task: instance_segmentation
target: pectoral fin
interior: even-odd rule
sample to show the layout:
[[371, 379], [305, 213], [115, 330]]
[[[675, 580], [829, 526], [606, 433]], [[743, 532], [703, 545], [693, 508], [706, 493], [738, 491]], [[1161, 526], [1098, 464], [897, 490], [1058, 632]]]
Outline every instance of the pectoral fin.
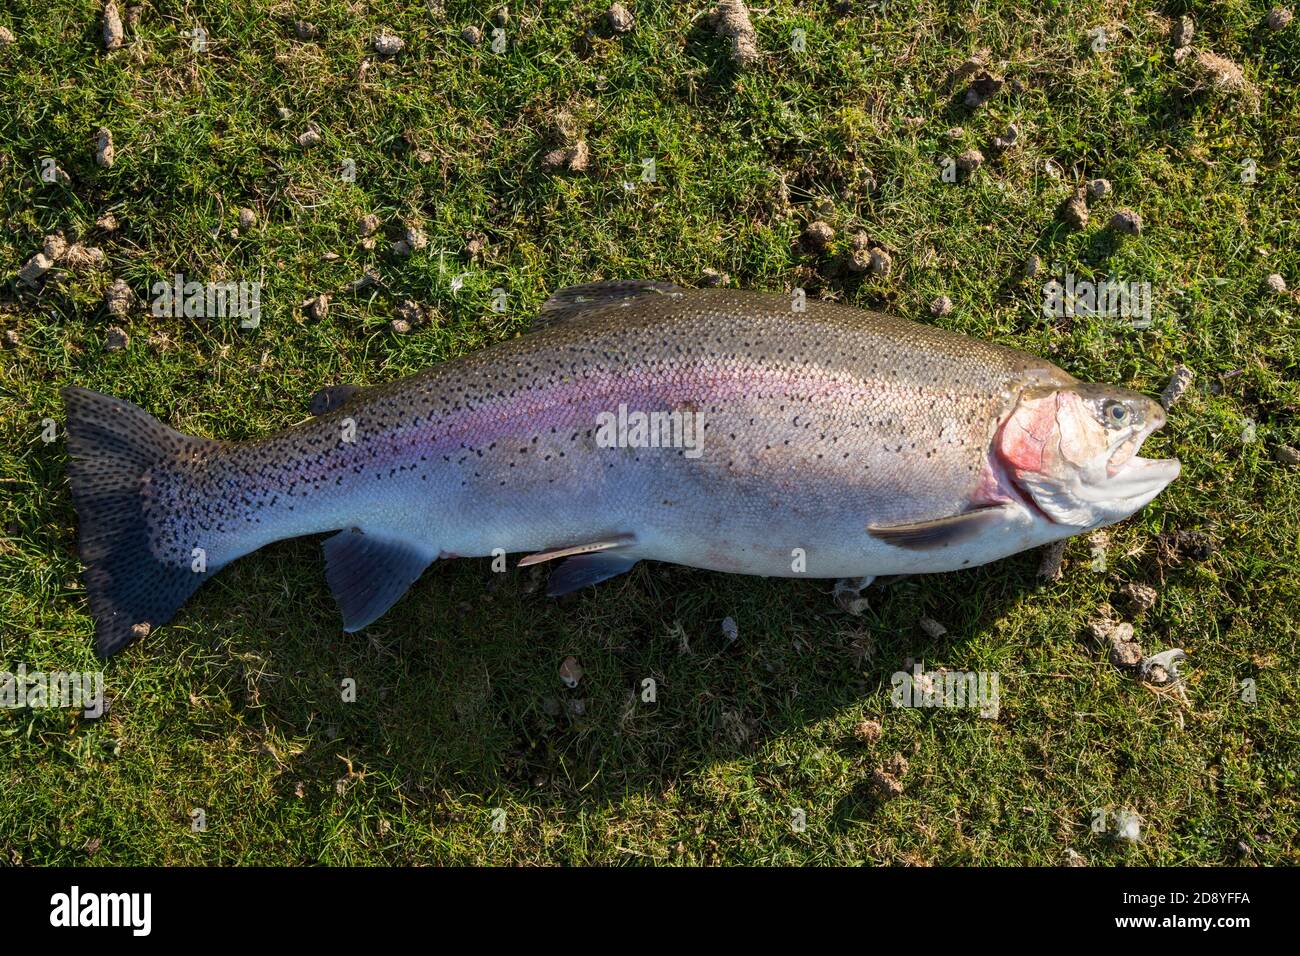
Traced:
[[995, 526], [1012, 515], [1013, 507], [1006, 505], [995, 505], [928, 521], [885, 526], [869, 526], [867, 530], [872, 537], [898, 547], [921, 551], [939, 549], [963, 542]]
[[323, 542], [327, 565], [325, 578], [342, 613], [345, 631], [354, 632], [377, 620], [400, 598], [436, 557], [427, 550], [393, 537], [350, 529], [339, 532]]
[[615, 536], [606, 540], [539, 552], [526, 556], [517, 563], [520, 568], [556, 559], [599, 552], [626, 546], [635, 540], [635, 536], [630, 534]]

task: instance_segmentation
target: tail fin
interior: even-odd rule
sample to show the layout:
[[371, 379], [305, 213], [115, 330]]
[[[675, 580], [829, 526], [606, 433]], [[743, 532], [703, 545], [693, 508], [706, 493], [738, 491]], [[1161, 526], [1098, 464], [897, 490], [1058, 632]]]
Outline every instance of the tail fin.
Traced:
[[154, 553], [144, 511], [143, 489], [150, 471], [210, 442], [175, 432], [132, 403], [81, 388], [71, 387], [62, 390], [67, 418], [68, 471], [73, 501], [79, 520], [79, 549], [91, 613], [96, 625], [96, 651], [102, 657], [111, 656], [153, 627], [166, 623], [211, 571], [195, 572], [187, 565], [161, 562]]

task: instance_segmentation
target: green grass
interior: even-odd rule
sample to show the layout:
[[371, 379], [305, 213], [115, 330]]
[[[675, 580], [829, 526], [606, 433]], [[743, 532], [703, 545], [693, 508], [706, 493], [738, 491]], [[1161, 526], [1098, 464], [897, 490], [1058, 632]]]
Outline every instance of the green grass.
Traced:
[[[486, 560], [435, 567], [390, 614], [361, 634], [342, 635], [314, 540], [282, 542], [223, 571], [146, 642], [104, 666], [112, 711], [96, 722], [67, 711], [0, 711], [0, 861], [36, 863], [771, 863], [1060, 864], [1071, 847], [1095, 864], [1300, 863], [1296, 642], [1300, 591], [1298, 471], [1272, 460], [1275, 445], [1300, 445], [1297, 300], [1265, 289], [1271, 271], [1299, 285], [1300, 27], [1265, 29], [1265, 3], [984, 3], [979, 8], [906, 0], [836, 18], [830, 4], [777, 2], [756, 17], [763, 62], [737, 73], [694, 4], [639, 3], [634, 33], [584, 37], [604, 3], [514, 5], [504, 55], [459, 39], [467, 24], [489, 29], [492, 5], [288, 3], [149, 1], [125, 49], [106, 56], [91, 0], [10, 0], [0, 18], [18, 40], [0, 53], [0, 326], [22, 340], [0, 354], [0, 668], [95, 670], [61, 443], [40, 441], [42, 419], [61, 419], [58, 388], [72, 382], [132, 399], [184, 431], [236, 440], [294, 423], [321, 384], [383, 382], [520, 332], [551, 289], [596, 278], [647, 277], [694, 285], [712, 267], [746, 288], [794, 287], [930, 321], [1047, 356], [1076, 375], [1157, 393], [1180, 362], [1198, 379], [1149, 448], [1182, 458], [1185, 475], [1145, 511], [1113, 530], [1106, 572], [1093, 571], [1087, 542], [1072, 541], [1061, 581], [1039, 583], [1036, 555], [876, 589], [861, 619], [834, 609], [828, 583], [766, 581], [653, 565], [559, 603], [543, 597], [527, 570], [493, 576]], [[262, 326], [105, 313], [103, 289], [121, 277], [139, 294], [176, 271], [198, 279], [264, 280]], [[1157, 586], [1161, 600], [1136, 626], [1146, 649], [1186, 648], [1186, 702], [1123, 675], [1082, 634], [1085, 623], [1129, 581]], [[1153, 283], [1154, 325], [1142, 332], [1102, 319], [1046, 320], [1039, 285], [1018, 278], [1026, 255], [1079, 274]], [[892, 708], [889, 676], [908, 660], [1001, 675], [1001, 716]], [[1173, 63], [1168, 25], [1185, 11], [1197, 17], [1197, 45], [1241, 63], [1254, 92], [1234, 98], [1195, 91]], [[55, 229], [104, 248], [110, 268], [20, 288], [16, 272]], [[1010, 83], [983, 110], [968, 110], [947, 74], [981, 46]], [[1083, 232], [1066, 231], [1054, 214], [1076, 176], [1115, 184]], [[842, 270], [839, 255], [859, 229], [893, 250], [893, 273], [863, 280]], [[549, 173], [541, 163], [567, 121], [591, 146], [587, 173]], [[1169, 561], [1157, 533], [1208, 531], [1218, 548], [1208, 560]], [[1144, 839], [1131, 844], [1091, 831], [1096, 811], [1140, 812]], [[835, 256], [806, 257], [791, 242], [819, 214], [836, 228]], [[991, 159], [962, 185], [940, 182], [939, 161], [973, 145]], [[909, 760], [902, 796], [882, 802], [870, 775], [897, 753]], [[429, 305], [438, 321], [398, 337], [387, 324], [404, 297]], [[400, 261], [386, 252], [402, 218], [421, 222], [430, 248]], [[1144, 234], [1121, 241], [1103, 227], [1121, 206], [1141, 212]], [[399, 57], [376, 63], [369, 39], [385, 25], [407, 41]], [[371, 211], [386, 220], [375, 250], [360, 246], [354, 222]], [[298, 303], [322, 291], [334, 299], [327, 320], [309, 321]], [[116, 165], [94, 165], [94, 134], [112, 128]], [[586, 670], [578, 691], [563, 689], [557, 669], [572, 654]], [[997, 160], [986, 145], [1015, 121], [1021, 144]], [[322, 26], [319, 44], [290, 39], [295, 16]], [[343, 288], [373, 264], [385, 282], [361, 293]], [[39, 181], [44, 155], [72, 176], [68, 186]], [[471, 233], [487, 242], [482, 263], [459, 258]], [[108, 325], [130, 332], [128, 350], [104, 350]], [[197, 56], [182, 33], [201, 23], [210, 48]], [[249, 235], [231, 236], [244, 205], [260, 216]], [[312, 151], [294, 143], [310, 121], [324, 138]], [[884, 726], [873, 745], [853, 734], [864, 718]], [[927, 303], [942, 293], [957, 310], [934, 320]], [[916, 624], [928, 614], [949, 629], [932, 640]], [[654, 157], [658, 181], [625, 188]], [[789, 52], [792, 29], [806, 29], [809, 53]], [[726, 647], [718, 622], [730, 615], [741, 637]], [[1108, 50], [1089, 51], [1093, 27], [1107, 28]], [[657, 681], [657, 704], [639, 701], [642, 679]], [[122, 223], [112, 236], [94, 227], [105, 211]], [[194, 807], [206, 810], [208, 831], [190, 832]], [[1244, 158], [1258, 164], [1255, 184], [1239, 181]], [[494, 287], [509, 295], [504, 314], [489, 309]], [[341, 702], [343, 679], [356, 680], [358, 702]], [[1257, 683], [1256, 705], [1240, 700], [1244, 679]]]

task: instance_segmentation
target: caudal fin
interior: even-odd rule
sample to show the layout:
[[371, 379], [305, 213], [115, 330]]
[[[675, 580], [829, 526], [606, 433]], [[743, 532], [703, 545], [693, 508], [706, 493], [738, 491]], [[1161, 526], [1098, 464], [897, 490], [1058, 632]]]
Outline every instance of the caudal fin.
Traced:
[[154, 627], [166, 623], [211, 571], [195, 572], [189, 565], [161, 561], [155, 556], [144, 512], [143, 489], [155, 468], [163, 468], [210, 442], [174, 431], [132, 403], [78, 387], [64, 388], [69, 476], [73, 501], [79, 520], [79, 549], [91, 613], [96, 625], [96, 652], [103, 657], [111, 656]]

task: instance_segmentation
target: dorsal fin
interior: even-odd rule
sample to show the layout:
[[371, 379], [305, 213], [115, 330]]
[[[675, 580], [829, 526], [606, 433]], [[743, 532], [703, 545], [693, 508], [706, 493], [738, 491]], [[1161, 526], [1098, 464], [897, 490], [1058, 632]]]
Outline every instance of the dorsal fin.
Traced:
[[360, 386], [349, 384], [330, 385], [321, 389], [312, 396], [309, 405], [309, 410], [311, 415], [318, 417], [336, 409], [347, 402], [364, 389]]
[[543, 304], [531, 328], [535, 330], [568, 321], [596, 310], [631, 302], [641, 297], [653, 295], [677, 295], [686, 291], [672, 283], [644, 280], [613, 280], [577, 285], [558, 290]]

